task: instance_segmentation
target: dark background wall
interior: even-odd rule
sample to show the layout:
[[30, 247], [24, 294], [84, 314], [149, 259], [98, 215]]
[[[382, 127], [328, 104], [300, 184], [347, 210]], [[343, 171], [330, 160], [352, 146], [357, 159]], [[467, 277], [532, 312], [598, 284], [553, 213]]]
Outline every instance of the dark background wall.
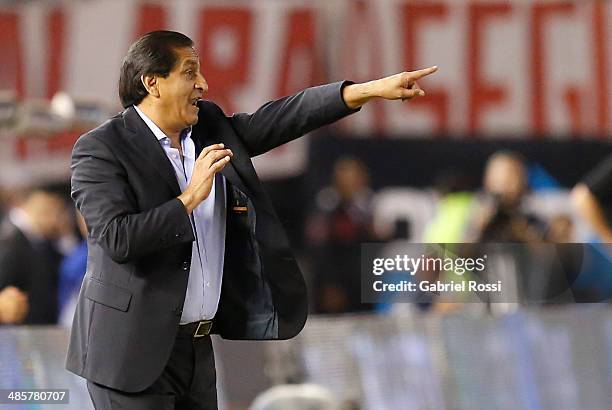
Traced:
[[448, 137], [422, 140], [389, 138], [375, 136], [365, 139], [348, 138], [337, 135], [317, 134], [310, 139], [308, 167], [303, 176], [264, 182], [289, 235], [294, 247], [302, 246], [302, 233], [316, 193], [330, 182], [334, 161], [343, 156], [351, 156], [361, 159], [369, 169], [374, 191], [388, 186], [433, 187], [443, 178], [455, 177], [468, 189], [478, 189], [481, 184], [484, 167], [489, 156], [500, 150], [512, 150], [520, 152], [530, 164], [537, 163], [563, 187], [568, 189], [580, 181], [582, 177], [608, 155], [612, 154], [612, 144], [598, 140], [543, 140], [535, 138], [516, 140], [511, 139], [490, 141], [479, 138], [458, 140]]
[[373, 188], [377, 189], [386, 186], [403, 186], [424, 187], [433, 185], [437, 176], [442, 172], [449, 170], [460, 172], [473, 180], [474, 187], [479, 186], [486, 161], [491, 154], [502, 149], [519, 151], [528, 161], [540, 163], [563, 187], [571, 187], [608, 154], [612, 153], [612, 146], [609, 142], [593, 140], [540, 140], [536, 138], [516, 140], [508, 139], [504, 140], [488, 141], [483, 139], [457, 140], [450, 138], [440, 138], [423, 140], [388, 138], [350, 139], [327, 135], [316, 135], [311, 140], [307, 178], [317, 187], [328, 178], [334, 161], [344, 155], [352, 155], [363, 160], [371, 171]]

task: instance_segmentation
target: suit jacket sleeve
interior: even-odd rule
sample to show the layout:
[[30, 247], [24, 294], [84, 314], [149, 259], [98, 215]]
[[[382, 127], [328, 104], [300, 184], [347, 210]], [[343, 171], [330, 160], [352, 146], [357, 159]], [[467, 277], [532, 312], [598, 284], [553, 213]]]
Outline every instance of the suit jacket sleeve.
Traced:
[[344, 81], [308, 88], [295, 94], [265, 104], [252, 114], [243, 113], [235, 114], [230, 118], [233, 128], [244, 141], [251, 156], [259, 155], [301, 136], [313, 130], [336, 121], [352, 113], [359, 111], [348, 108], [342, 97], [342, 87], [353, 83], [348, 81]]
[[182, 203], [179, 199], [174, 198], [154, 208], [145, 210], [138, 209], [134, 192], [130, 186], [127, 173], [107, 144], [96, 134], [86, 134], [77, 141], [73, 150], [71, 167], [72, 171], [71, 186], [71, 194], [86, 222], [91, 240], [98, 243], [116, 263], [125, 263], [161, 249], [180, 243], [193, 241], [194, 237], [189, 217]]

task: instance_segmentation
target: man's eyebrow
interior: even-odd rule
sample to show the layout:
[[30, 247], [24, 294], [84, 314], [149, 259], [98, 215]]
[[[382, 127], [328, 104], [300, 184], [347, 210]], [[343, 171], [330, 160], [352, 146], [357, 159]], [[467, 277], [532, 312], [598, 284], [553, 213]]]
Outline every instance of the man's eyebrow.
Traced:
[[197, 67], [198, 63], [198, 61], [193, 59], [188, 59], [190, 60], [186, 60], [183, 64], [183, 68], [186, 68]]

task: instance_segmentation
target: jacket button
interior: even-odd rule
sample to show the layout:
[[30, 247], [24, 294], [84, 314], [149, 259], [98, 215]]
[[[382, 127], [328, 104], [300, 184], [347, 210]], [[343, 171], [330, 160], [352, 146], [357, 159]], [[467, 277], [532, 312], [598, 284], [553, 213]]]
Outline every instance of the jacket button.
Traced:
[[186, 261], [185, 260], [182, 264], [182, 268], [185, 272], [186, 271], [189, 269], [190, 265], [190, 263]]

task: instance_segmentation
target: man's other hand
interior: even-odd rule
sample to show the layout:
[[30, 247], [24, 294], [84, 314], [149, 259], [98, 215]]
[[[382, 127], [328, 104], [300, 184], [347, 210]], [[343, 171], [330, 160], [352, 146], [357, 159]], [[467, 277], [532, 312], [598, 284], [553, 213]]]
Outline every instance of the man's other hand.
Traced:
[[203, 201], [207, 198], [211, 191], [214, 178], [216, 173], [220, 172], [229, 162], [234, 153], [229, 149], [225, 149], [224, 144], [214, 144], [204, 148], [197, 159], [194, 168], [191, 181], [187, 188], [178, 198], [184, 204], [189, 214]]

